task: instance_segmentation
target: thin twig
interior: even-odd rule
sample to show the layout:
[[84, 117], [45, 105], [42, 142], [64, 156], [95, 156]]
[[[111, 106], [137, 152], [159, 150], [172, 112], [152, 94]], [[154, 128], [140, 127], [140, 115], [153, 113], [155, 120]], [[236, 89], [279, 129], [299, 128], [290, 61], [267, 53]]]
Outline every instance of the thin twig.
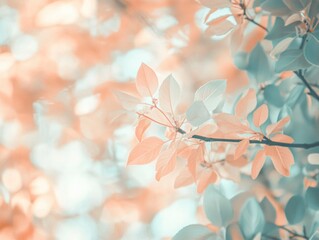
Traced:
[[309, 91], [309, 95], [310, 95], [316, 99], [318, 102], [319, 100], [319, 96], [316, 92], [308, 82], [303, 75], [301, 70], [297, 71], [294, 71], [294, 72], [299, 79], [302, 80], [302, 81], [306, 87], [307, 87]]
[[[289, 143], [273, 141], [267, 138], [266, 140], [265, 138], [262, 140], [249, 140], [250, 144], [259, 144], [271, 146], [289, 147], [292, 148], [300, 148], [307, 149], [319, 146], [319, 140], [318, 142], [310, 143]], [[237, 143], [243, 140], [244, 139], [237, 139], [219, 138], [207, 137], [195, 134], [191, 136], [191, 138], [207, 142], [222, 142]], [[178, 127], [177, 132], [183, 134], [187, 133], [185, 131], [179, 128]]]
[[258, 23], [253, 19], [247, 16], [246, 15], [245, 19], [250, 22], [256, 25], [261, 28], [267, 32], [269, 32], [267, 28], [264, 26]]
[[297, 237], [305, 239], [310, 239], [306, 236], [301, 234], [296, 233], [296, 232], [289, 229], [284, 226], [278, 226], [279, 228], [284, 230], [291, 234], [293, 237]]

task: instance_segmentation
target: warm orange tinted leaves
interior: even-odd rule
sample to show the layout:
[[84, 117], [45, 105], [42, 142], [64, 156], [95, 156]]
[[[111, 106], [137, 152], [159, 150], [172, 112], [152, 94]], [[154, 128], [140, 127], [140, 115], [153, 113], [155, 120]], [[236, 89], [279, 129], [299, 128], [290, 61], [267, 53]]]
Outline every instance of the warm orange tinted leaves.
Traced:
[[204, 151], [203, 146], [205, 145], [199, 145], [198, 148], [194, 149], [192, 149], [190, 154], [187, 160], [188, 161], [187, 165], [190, 172], [194, 178], [195, 179], [196, 179], [197, 165], [204, 160], [204, 154], [203, 156]]
[[170, 146], [170, 147], [161, 152], [161, 153], [157, 161], [156, 168], [157, 172], [156, 175], [156, 179], [159, 180], [164, 176], [165, 176], [170, 173], [175, 169], [176, 163], [176, 158], [177, 156], [176, 149], [174, 146]]
[[209, 35], [207, 36], [212, 36], [216, 35], [218, 36], [226, 34], [228, 32], [233, 29], [235, 25], [231, 22], [227, 20], [220, 22], [217, 24], [211, 25], [206, 29], [205, 34]]
[[212, 169], [209, 168], [205, 169], [200, 173], [197, 185], [197, 191], [198, 193], [202, 193], [207, 187], [209, 184], [214, 183], [217, 181], [218, 177], [217, 173]]
[[274, 146], [265, 146], [265, 149], [266, 155], [270, 157], [272, 161], [277, 172], [284, 176], [289, 176], [290, 174], [290, 168], [294, 163], [294, 158], [289, 148]]
[[164, 81], [161, 86], [159, 90], [159, 102], [162, 109], [173, 114], [178, 103], [180, 96], [180, 88], [177, 82], [172, 75], [169, 75]]
[[136, 87], [138, 91], [141, 96], [150, 96], [152, 97], [156, 91], [158, 86], [158, 81], [157, 77], [155, 73], [150, 67], [145, 64], [142, 64], [139, 69], [138, 72], [136, 82]]
[[177, 188], [189, 185], [193, 183], [194, 181], [192, 174], [189, 172], [188, 168], [184, 168], [179, 174], [175, 180], [174, 187]]
[[254, 89], [249, 89], [241, 98], [238, 102], [236, 106], [235, 112], [236, 116], [237, 116], [243, 119], [246, 119], [248, 114], [253, 111], [256, 106], [257, 102], [256, 97], [256, 93]]
[[158, 155], [164, 142], [160, 139], [156, 137], [150, 137], [145, 139], [141, 142], [136, 145], [130, 153], [129, 156], [128, 161], [128, 165], [140, 164], [144, 164], [149, 163], [157, 158]]
[[135, 110], [136, 107], [141, 101], [137, 98], [131, 95], [124, 92], [119, 91], [115, 91], [114, 93], [122, 107], [127, 110]]
[[244, 154], [245, 154], [246, 151], [249, 145], [249, 139], [245, 139], [241, 141], [240, 141], [235, 151], [234, 157], [234, 161], [235, 160], [239, 158]]
[[225, 133], [243, 133], [252, 132], [250, 128], [247, 126], [241, 123], [240, 119], [239, 119], [235, 116], [225, 113], [221, 113], [214, 116], [214, 119], [216, 122], [221, 131]]
[[232, 166], [237, 167], [242, 167], [246, 165], [247, 165], [248, 161], [246, 157], [243, 156], [238, 158], [239, 159], [234, 159], [234, 155], [228, 155], [226, 158], [227, 163]]
[[265, 152], [264, 150], [259, 150], [261, 151], [258, 151], [253, 161], [251, 171], [251, 175], [252, 179], [256, 179], [258, 176], [264, 164], [266, 159]]
[[271, 138], [271, 140], [280, 142], [289, 143], [293, 143], [294, 141], [295, 140], [291, 137], [283, 134], [279, 134], [275, 135], [275, 136]]
[[266, 131], [267, 135], [272, 135], [270, 134], [281, 132], [285, 126], [290, 120], [290, 117], [288, 116], [286, 117], [285, 117], [276, 123], [272, 124], [268, 126], [267, 125]]
[[150, 126], [151, 122], [149, 119], [143, 118], [141, 119], [140, 119], [137, 126], [136, 127], [135, 132], [136, 138], [139, 140], [137, 141], [141, 141], [144, 133], [148, 128]]
[[254, 112], [253, 117], [253, 122], [256, 127], [259, 127], [267, 120], [269, 112], [268, 107], [266, 104], [263, 104]]

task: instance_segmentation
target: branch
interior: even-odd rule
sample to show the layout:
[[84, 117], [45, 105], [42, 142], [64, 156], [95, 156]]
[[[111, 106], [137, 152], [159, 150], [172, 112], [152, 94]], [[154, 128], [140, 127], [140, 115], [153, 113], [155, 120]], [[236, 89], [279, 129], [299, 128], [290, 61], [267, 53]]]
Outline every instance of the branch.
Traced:
[[267, 28], [264, 26], [258, 23], [253, 19], [251, 18], [246, 15], [245, 19], [250, 22], [261, 28], [267, 32], [269, 32]]
[[294, 237], [297, 237], [305, 239], [310, 239], [306, 236], [301, 234], [299, 234], [289, 229], [284, 226], [278, 226], [279, 228], [284, 230], [291, 234], [293, 238]]
[[316, 99], [318, 102], [319, 100], [319, 96], [316, 92], [308, 82], [303, 75], [301, 70], [297, 71], [294, 71], [294, 72], [304, 84], [308, 89], [309, 91], [309, 95], [310, 95]]
[[[260, 141], [258, 140], [249, 140], [250, 144], [259, 144], [271, 146], [289, 147], [292, 148], [300, 148], [307, 149], [319, 146], [319, 140], [318, 142], [310, 143], [289, 143], [273, 141], [268, 138], [264, 138], [264, 139]], [[207, 137], [195, 134], [191, 136], [191, 138], [204, 141], [207, 142], [222, 142], [237, 143], [243, 140], [244, 139], [233, 139], [221, 138], [217, 138]], [[179, 128], [178, 127], [177, 132], [183, 134], [187, 133], [185, 131]]]

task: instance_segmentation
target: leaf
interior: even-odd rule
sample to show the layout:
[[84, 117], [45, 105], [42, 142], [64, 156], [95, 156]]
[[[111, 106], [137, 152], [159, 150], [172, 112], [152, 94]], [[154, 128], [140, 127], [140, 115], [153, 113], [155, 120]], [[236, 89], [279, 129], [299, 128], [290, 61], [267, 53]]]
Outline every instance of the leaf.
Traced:
[[301, 69], [307, 68], [311, 66], [307, 60], [306, 59], [303, 50], [299, 49], [289, 49], [282, 53], [279, 58], [275, 65], [275, 71], [278, 73], [285, 71], [295, 71]]
[[243, 119], [246, 119], [249, 113], [253, 111], [256, 106], [257, 102], [256, 96], [256, 92], [254, 89], [250, 89], [241, 97], [236, 106], [235, 111], [236, 116], [237, 116]]
[[171, 113], [174, 114], [176, 106], [177, 106], [180, 96], [180, 88], [177, 82], [173, 76], [169, 75], [164, 81], [161, 86], [159, 90], [159, 102], [162, 109], [163, 110]]
[[291, 12], [289, 8], [284, 4], [283, 0], [265, 0], [261, 6], [264, 10], [271, 12], [272, 15], [277, 16], [287, 15]]
[[264, 97], [267, 102], [272, 105], [280, 108], [281, 107], [283, 106], [284, 102], [283, 98], [280, 92], [278, 87], [273, 84], [269, 84], [271, 85], [267, 85], [264, 89]]
[[203, 102], [208, 110], [210, 112], [216, 109], [217, 106], [219, 105], [223, 98], [223, 95], [226, 89], [226, 80], [213, 80], [209, 82], [200, 87], [195, 93], [194, 101], [199, 101], [204, 101]]
[[278, 122], [267, 126], [266, 131], [266, 132], [268, 136], [275, 133], [281, 132], [287, 123], [289, 123], [290, 119], [290, 117], [288, 116], [284, 118], [283, 118], [279, 121]]
[[296, 22], [300, 22], [301, 24], [302, 20], [302, 16], [299, 12], [294, 14], [293, 14], [286, 19], [285, 22], [285, 26], [289, 25]]
[[240, 212], [239, 221], [240, 228], [245, 237], [245, 239], [253, 239], [257, 234], [262, 232], [265, 222], [264, 216], [261, 208], [258, 203], [254, 198], [249, 198], [245, 203]]
[[319, 209], [319, 200], [318, 202], [319, 196], [319, 188], [317, 187], [309, 187], [306, 192], [305, 194], [305, 198], [306, 202], [311, 209], [318, 211]]
[[161, 152], [161, 153], [157, 161], [156, 166], [157, 173], [156, 174], [156, 178], [158, 181], [163, 177], [167, 175], [172, 172], [175, 168], [176, 164], [176, 156], [177, 158], [176, 150], [175, 146], [170, 146], [170, 147]]
[[121, 91], [114, 91], [114, 94], [117, 98], [122, 107], [126, 109], [127, 110], [135, 110], [137, 105], [141, 103], [141, 100], [131, 95]]
[[305, 215], [306, 209], [305, 203], [303, 197], [299, 196], [301, 195], [296, 195], [289, 199], [289, 200], [285, 208], [285, 211], [286, 217], [289, 223], [293, 225], [294, 224], [296, 224], [302, 221]]
[[276, 218], [276, 211], [274, 207], [270, 202], [267, 197], [263, 197], [265, 198], [261, 201], [260, 205], [263, 211], [264, 215], [266, 221], [270, 222], [274, 222]]
[[251, 73], [257, 82], [261, 82], [268, 81], [271, 76], [271, 71], [269, 62], [263, 48], [258, 43], [251, 53], [249, 59], [249, 64], [247, 70], [250, 74]]
[[225, 240], [244, 240], [244, 238], [239, 227], [238, 223], [231, 223], [228, 227], [227, 225], [226, 232], [226, 236]]
[[277, 17], [274, 25], [271, 30], [265, 38], [265, 39], [270, 40], [276, 40], [284, 38], [293, 37], [297, 36], [296, 35], [296, 30], [295, 28], [296, 24], [291, 24], [287, 26], [285, 26], [285, 22], [284, 21], [281, 17]]
[[214, 183], [217, 181], [218, 177], [217, 173], [213, 170], [209, 168], [206, 169], [200, 173], [197, 185], [197, 191], [198, 193], [202, 193], [209, 185], [209, 184]]
[[220, 130], [221, 131], [225, 133], [249, 133], [253, 131], [247, 126], [242, 123], [241, 122], [237, 117], [226, 113], [221, 113], [214, 116], [214, 119]]
[[135, 133], [136, 137], [138, 140], [139, 141], [141, 141], [144, 133], [148, 128], [150, 126], [151, 122], [149, 119], [143, 118], [139, 120], [138, 124], [135, 129]]
[[269, 110], [268, 111], [268, 106], [265, 104], [263, 104], [254, 112], [253, 117], [253, 122], [256, 127], [260, 127], [261, 125], [265, 123], [268, 118]]
[[210, 115], [206, 107], [203, 102], [204, 101], [195, 101], [190, 107], [186, 113], [186, 117], [189, 122], [194, 126], [198, 126], [210, 119]]
[[159, 153], [164, 142], [160, 139], [156, 137], [148, 137], [150, 138], [145, 138], [142, 142], [138, 143], [132, 150], [129, 155], [128, 160], [128, 165], [142, 164], [146, 164], [151, 162], [151, 161], [155, 160]]
[[283, 0], [285, 4], [289, 7], [289, 9], [296, 12], [299, 11], [303, 10], [307, 5], [309, 2], [309, 0]]
[[270, 53], [270, 56], [274, 58], [275, 58], [287, 49], [291, 43], [295, 38], [289, 38], [291, 37], [287, 38], [286, 38], [281, 41], [274, 47]]
[[266, 159], [265, 152], [264, 150], [259, 150], [261, 151], [258, 151], [253, 161], [251, 171], [251, 175], [252, 179], [256, 179], [258, 176], [264, 164]]
[[284, 176], [289, 176], [290, 174], [290, 168], [294, 163], [294, 158], [289, 148], [274, 146], [265, 146], [265, 149], [266, 155], [270, 157], [277, 172]]
[[194, 181], [194, 179], [188, 168], [187, 167], [180, 171], [180, 172], [178, 176], [176, 177], [174, 185], [174, 188], [177, 188], [189, 185], [193, 183]]
[[142, 63], [138, 71], [136, 82], [136, 88], [140, 95], [145, 97], [148, 96], [152, 97], [156, 91], [158, 86], [158, 81], [157, 77], [155, 73], [150, 67], [143, 63]]
[[192, 175], [194, 179], [196, 179], [197, 165], [201, 162], [202, 162], [204, 158], [203, 153], [204, 153], [203, 146], [204, 145], [200, 145], [196, 148], [191, 150], [191, 152], [187, 160], [187, 166]]
[[234, 160], [237, 160], [238, 159], [246, 152], [249, 145], [249, 139], [242, 139], [244, 140], [240, 141], [235, 151], [234, 158]]
[[313, 65], [318, 66], [319, 66], [319, 40], [316, 39], [312, 34], [308, 34], [308, 35], [305, 46], [304, 46], [303, 50], [305, 59], [310, 63]]
[[203, 204], [205, 213], [208, 219], [216, 226], [222, 227], [226, 227], [230, 222], [232, 219], [234, 215], [233, 208], [230, 200], [228, 199], [222, 194], [213, 187], [215, 186], [209, 186], [206, 190], [204, 194]]
[[228, 20], [223, 20], [225, 21], [220, 22], [217, 24], [211, 25], [205, 30], [205, 34], [208, 36], [220, 36], [224, 35], [233, 29], [236, 26], [233, 23]]
[[319, 153], [312, 153], [308, 155], [308, 162], [313, 165], [319, 165]]
[[173, 238], [173, 240], [215, 240], [217, 239], [217, 235], [214, 233], [208, 228], [202, 225], [197, 224], [193, 224], [185, 227], [178, 232]]

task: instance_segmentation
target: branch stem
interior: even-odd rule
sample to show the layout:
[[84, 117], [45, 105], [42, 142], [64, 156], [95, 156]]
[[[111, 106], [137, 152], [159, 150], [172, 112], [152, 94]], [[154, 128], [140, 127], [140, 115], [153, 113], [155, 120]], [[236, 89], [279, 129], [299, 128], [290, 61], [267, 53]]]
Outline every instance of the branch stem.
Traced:
[[294, 72], [298, 77], [304, 84], [309, 91], [309, 95], [310, 95], [316, 99], [318, 102], [319, 100], [319, 96], [315, 90], [313, 88], [308, 82], [303, 75], [301, 70], [297, 71], [294, 71]]
[[[267, 138], [266, 139], [260, 140], [249, 140], [250, 144], [259, 144], [271, 146], [278, 146], [283, 147], [298, 148], [307, 149], [319, 146], [319, 140], [318, 142], [310, 143], [289, 143], [273, 141]], [[244, 139], [237, 139], [219, 138], [207, 137], [195, 134], [191, 136], [191, 138], [199, 140], [206, 142], [220, 142], [237, 143], [243, 140]], [[178, 127], [177, 132], [183, 134], [187, 133], [186, 132]]]

